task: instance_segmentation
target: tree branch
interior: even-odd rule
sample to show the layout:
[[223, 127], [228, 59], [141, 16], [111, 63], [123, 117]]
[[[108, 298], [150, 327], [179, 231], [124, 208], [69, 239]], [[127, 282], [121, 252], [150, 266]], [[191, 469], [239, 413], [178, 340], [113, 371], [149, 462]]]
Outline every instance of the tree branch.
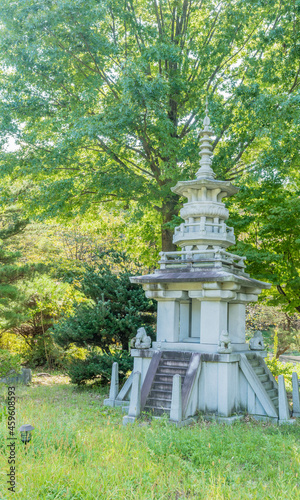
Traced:
[[[109, 154], [115, 161], [127, 170], [128, 170], [128, 166], [116, 155], [114, 151], [111, 150], [99, 136], [97, 136], [97, 139], [103, 150]], [[133, 165], [134, 165], [134, 167], [152, 177], [155, 177], [151, 173], [143, 169], [131, 161], [127, 159], [125, 160], [127, 161]], [[140, 178], [144, 181], [144, 177]]]
[[300, 63], [294, 80], [293, 84], [288, 93], [291, 94], [294, 89], [298, 86], [297, 84], [298, 78], [300, 71]]

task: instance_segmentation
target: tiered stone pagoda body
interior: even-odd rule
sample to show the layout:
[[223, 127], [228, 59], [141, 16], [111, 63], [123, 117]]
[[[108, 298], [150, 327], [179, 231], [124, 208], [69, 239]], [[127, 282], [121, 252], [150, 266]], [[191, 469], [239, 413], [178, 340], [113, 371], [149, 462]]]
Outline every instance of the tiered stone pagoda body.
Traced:
[[161, 344], [161, 348], [195, 350], [205, 352], [218, 352], [220, 333], [228, 331], [233, 351], [243, 351], [249, 347], [245, 342], [245, 306], [247, 302], [255, 301], [262, 288], [266, 288], [270, 285], [252, 279], [244, 271], [244, 258], [227, 252], [226, 248], [235, 243], [234, 231], [225, 224], [229, 214], [222, 199], [237, 193], [238, 189], [229, 182], [216, 180], [211, 165], [212, 154], [210, 120], [206, 114], [202, 139], [200, 167], [195, 180], [178, 182], [172, 191], [188, 199], [179, 213], [185, 222], [175, 229], [173, 242], [183, 249], [178, 252], [161, 252], [160, 269], [152, 275], [135, 278], [131, 281], [143, 284], [147, 297], [158, 300], [157, 342]]
[[[207, 111], [201, 141], [201, 154], [200, 167], [194, 180], [180, 182], [171, 190], [175, 193], [188, 199], [179, 213], [185, 222], [176, 228], [173, 240], [182, 250], [175, 252], [161, 252], [160, 269], [149, 275], [130, 278], [132, 282], [142, 285], [148, 298], [155, 299], [158, 303], [156, 342], [148, 349], [131, 349], [134, 360], [134, 372], [140, 381], [135, 384], [132, 408], [140, 407], [138, 401], [140, 396], [141, 410], [152, 411], [156, 414], [168, 413], [173, 420], [177, 410], [179, 422], [201, 411], [207, 415], [215, 414], [218, 418], [229, 418], [244, 411], [257, 416], [283, 420], [289, 418], [287, 409], [284, 417], [279, 415], [278, 404], [278, 385], [265, 364], [262, 340], [259, 333], [251, 344], [251, 350], [245, 340], [245, 307], [248, 302], [256, 301], [262, 288], [269, 288], [268, 284], [250, 278], [244, 268], [244, 258], [226, 251], [227, 247], [235, 243], [234, 230], [225, 224], [229, 214], [222, 200], [238, 191], [230, 182], [217, 180], [211, 167], [212, 145], [212, 133]], [[129, 396], [133, 375], [116, 399], [114, 404], [120, 404]], [[130, 411], [138, 414], [140, 409], [129, 411], [129, 421], [137, 416], [130, 416]]]

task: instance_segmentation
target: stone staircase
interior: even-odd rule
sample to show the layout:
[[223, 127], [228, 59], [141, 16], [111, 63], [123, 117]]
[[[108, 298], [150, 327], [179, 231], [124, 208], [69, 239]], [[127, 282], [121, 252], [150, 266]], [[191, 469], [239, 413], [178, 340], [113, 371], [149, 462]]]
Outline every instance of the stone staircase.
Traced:
[[278, 414], [279, 401], [278, 398], [278, 386], [261, 357], [255, 353], [247, 353], [247, 359], [258, 378], [266, 391], [275, 408]]
[[182, 385], [183, 385], [192, 354], [188, 352], [163, 351], [153, 379], [153, 380], [143, 411], [152, 413], [153, 415], [158, 416], [165, 414], [170, 415], [172, 395], [172, 390], [173, 376], [176, 374], [180, 374], [182, 378]]

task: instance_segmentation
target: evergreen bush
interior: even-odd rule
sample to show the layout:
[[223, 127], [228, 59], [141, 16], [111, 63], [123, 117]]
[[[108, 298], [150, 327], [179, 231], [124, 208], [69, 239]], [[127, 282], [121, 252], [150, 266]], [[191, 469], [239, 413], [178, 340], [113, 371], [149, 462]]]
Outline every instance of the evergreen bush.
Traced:
[[89, 300], [75, 305], [73, 314], [59, 320], [52, 329], [55, 342], [62, 347], [67, 349], [72, 343], [80, 347], [98, 347], [108, 354], [111, 352], [111, 346], [120, 346], [125, 351], [129, 351], [129, 341], [136, 333], [138, 328], [144, 326], [149, 334], [154, 340], [154, 332], [152, 326], [155, 321], [154, 313], [157, 305], [151, 300], [147, 299], [141, 287], [131, 283], [129, 278], [133, 273], [124, 268], [118, 272], [113, 268], [117, 258], [114, 257], [113, 264], [109, 263], [104, 259], [93, 266], [86, 264], [84, 274], [76, 286]]
[[99, 379], [101, 384], [105, 384], [111, 380], [112, 362], [118, 362], [119, 366], [119, 377], [120, 381], [124, 380], [128, 372], [132, 370], [133, 366], [133, 359], [127, 351], [118, 351], [108, 354], [105, 353], [101, 354], [93, 351], [88, 353], [87, 357], [84, 360], [76, 358], [72, 358], [67, 368], [67, 372], [70, 377], [72, 383], [79, 385], [84, 385], [86, 382]]
[[[135, 336], [138, 328], [144, 326], [150, 336], [154, 339], [154, 333], [152, 325], [155, 321], [156, 304], [145, 297], [144, 291], [137, 285], [131, 283], [129, 278], [134, 274], [128, 270], [126, 256], [118, 254], [107, 253], [98, 256], [99, 260], [93, 265], [85, 264], [85, 270], [83, 276], [74, 278], [77, 287], [85, 296], [87, 301], [74, 305], [74, 313], [59, 320], [52, 329], [54, 341], [67, 351], [71, 345], [88, 349], [88, 354], [84, 360], [72, 357], [67, 369], [73, 383], [80, 385], [89, 380], [100, 378], [102, 383], [110, 381], [112, 363], [118, 360], [120, 376], [124, 378], [128, 370], [132, 370], [132, 361], [128, 353], [130, 339]], [[102, 354], [98, 353], [96, 348], [100, 348]]]
[[0, 352], [0, 378], [5, 377], [11, 372], [14, 371], [12, 372], [20, 373], [21, 369], [21, 359], [20, 355], [12, 353], [5, 349], [1, 349]]

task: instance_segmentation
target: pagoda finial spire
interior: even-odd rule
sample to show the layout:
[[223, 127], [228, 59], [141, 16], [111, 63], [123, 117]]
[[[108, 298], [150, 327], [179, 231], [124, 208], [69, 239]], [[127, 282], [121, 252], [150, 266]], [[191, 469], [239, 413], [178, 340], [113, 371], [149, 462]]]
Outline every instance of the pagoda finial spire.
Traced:
[[208, 115], [208, 99], [206, 96], [206, 102], [205, 115], [206, 115], [203, 121], [203, 129], [200, 134], [202, 136], [200, 140], [201, 144], [200, 153], [201, 158], [200, 161], [200, 168], [196, 175], [197, 179], [200, 178], [215, 178], [215, 174], [211, 167], [212, 162], [211, 157], [213, 155], [212, 148], [212, 138], [213, 132], [210, 126], [210, 119]]

